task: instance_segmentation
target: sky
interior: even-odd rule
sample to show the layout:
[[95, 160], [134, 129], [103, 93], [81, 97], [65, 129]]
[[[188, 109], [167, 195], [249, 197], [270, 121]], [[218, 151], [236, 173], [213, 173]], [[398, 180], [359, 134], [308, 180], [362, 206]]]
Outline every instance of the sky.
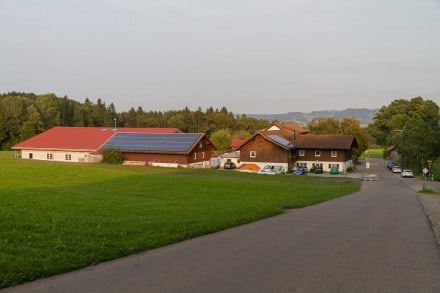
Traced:
[[396, 99], [410, 99], [419, 95], [440, 105], [440, 0], [227, 0], [217, 1], [193, 0], [0, 0], [0, 93], [15, 91], [41, 94], [52, 93], [79, 101], [102, 99], [107, 105], [113, 102], [118, 112], [141, 106], [146, 111], [180, 110], [187, 106], [190, 110], [225, 107], [236, 114], [270, 114], [324, 110], [342, 110], [348, 108], [381, 108]]

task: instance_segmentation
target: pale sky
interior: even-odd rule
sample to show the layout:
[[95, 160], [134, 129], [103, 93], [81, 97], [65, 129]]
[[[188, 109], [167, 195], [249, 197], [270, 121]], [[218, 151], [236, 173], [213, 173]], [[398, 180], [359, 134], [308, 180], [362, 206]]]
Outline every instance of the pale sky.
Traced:
[[140, 106], [149, 111], [179, 110], [187, 106], [191, 109], [225, 106], [234, 113], [261, 114], [356, 108], [379, 108], [398, 98], [408, 99], [418, 96], [433, 100], [440, 105], [440, 0], [183, 0], [0, 0], [0, 93], [15, 91], [33, 92], [37, 94], [52, 93], [79, 101], [103, 99], [107, 104], [114, 103], [119, 112]]

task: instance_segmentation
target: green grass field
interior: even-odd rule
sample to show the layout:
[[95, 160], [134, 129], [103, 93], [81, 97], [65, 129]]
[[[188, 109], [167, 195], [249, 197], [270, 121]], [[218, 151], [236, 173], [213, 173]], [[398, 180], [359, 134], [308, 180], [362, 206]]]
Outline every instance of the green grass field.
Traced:
[[360, 159], [371, 158], [383, 158], [384, 154], [384, 149], [369, 149], [363, 153], [360, 158]]
[[278, 214], [287, 208], [298, 208], [317, 203], [357, 191], [361, 185], [357, 182], [335, 182], [334, 178], [317, 180], [308, 176], [279, 175], [275, 176], [253, 174], [224, 170], [194, 169], [178, 169], [114, 166], [102, 164], [80, 165], [32, 161], [0, 157], [0, 288], [52, 275], [187, 239]]

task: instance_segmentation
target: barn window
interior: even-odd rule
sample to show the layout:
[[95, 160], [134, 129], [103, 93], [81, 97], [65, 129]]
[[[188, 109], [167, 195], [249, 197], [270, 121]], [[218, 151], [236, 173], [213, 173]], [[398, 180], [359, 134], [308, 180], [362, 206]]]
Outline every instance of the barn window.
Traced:
[[256, 151], [250, 151], [250, 158], [256, 158]]
[[320, 157], [321, 155], [321, 151], [319, 150], [315, 150], [315, 157]]
[[201, 155], [202, 159], [206, 158], [205, 157], [205, 152], [202, 152]]
[[196, 160], [197, 158], [197, 153], [193, 153], [193, 159]]
[[53, 160], [53, 154], [49, 153], [47, 153], [47, 160]]
[[305, 156], [305, 150], [299, 150], [298, 155], [301, 156]]
[[65, 154], [65, 160], [67, 161], [71, 161], [72, 157], [71, 154]]
[[337, 151], [331, 151], [331, 157], [337, 157]]
[[29, 159], [33, 159], [33, 153], [29, 153]]
[[201, 140], [199, 143], [199, 148], [202, 148], [203, 146], [203, 142]]

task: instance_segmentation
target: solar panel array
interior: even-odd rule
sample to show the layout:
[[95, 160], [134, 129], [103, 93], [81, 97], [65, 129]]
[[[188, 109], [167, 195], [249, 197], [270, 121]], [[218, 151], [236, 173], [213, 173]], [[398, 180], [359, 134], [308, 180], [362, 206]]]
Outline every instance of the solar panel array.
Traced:
[[279, 144], [284, 146], [289, 149], [294, 148], [294, 144], [288, 140], [279, 136], [275, 135], [268, 135], [268, 137]]
[[102, 149], [106, 149], [113, 148], [128, 151], [155, 151], [178, 152], [185, 152], [189, 151], [191, 147], [200, 138], [201, 134], [197, 133], [172, 133], [168, 134], [146, 133], [116, 133], [112, 138], [105, 143]]

